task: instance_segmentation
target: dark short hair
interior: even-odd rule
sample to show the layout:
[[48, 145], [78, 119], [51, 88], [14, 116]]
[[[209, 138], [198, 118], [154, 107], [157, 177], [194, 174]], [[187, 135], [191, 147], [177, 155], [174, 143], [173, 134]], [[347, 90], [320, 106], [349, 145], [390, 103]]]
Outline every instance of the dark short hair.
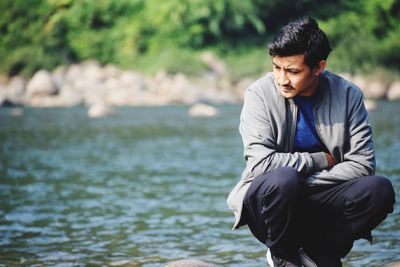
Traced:
[[268, 46], [270, 56], [290, 56], [304, 53], [305, 57], [305, 64], [312, 68], [316, 66], [321, 60], [326, 60], [329, 54], [332, 50], [328, 39], [326, 35], [319, 27], [315, 19], [310, 17], [303, 17], [289, 23], [283, 27]]

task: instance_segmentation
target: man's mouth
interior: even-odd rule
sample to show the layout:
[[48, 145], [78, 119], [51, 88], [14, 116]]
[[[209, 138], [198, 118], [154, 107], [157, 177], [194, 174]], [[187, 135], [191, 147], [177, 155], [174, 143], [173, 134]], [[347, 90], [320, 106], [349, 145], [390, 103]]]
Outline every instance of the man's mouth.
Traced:
[[281, 89], [286, 92], [288, 92], [292, 90], [293, 88], [289, 86], [284, 86], [286, 87], [282, 86], [281, 85]]

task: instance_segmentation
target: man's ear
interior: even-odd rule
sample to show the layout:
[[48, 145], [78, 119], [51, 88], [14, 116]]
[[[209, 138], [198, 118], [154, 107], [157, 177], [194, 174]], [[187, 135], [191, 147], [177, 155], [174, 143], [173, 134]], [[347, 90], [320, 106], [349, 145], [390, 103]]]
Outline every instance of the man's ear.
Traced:
[[317, 65], [315, 68], [315, 75], [318, 76], [323, 72], [326, 66], [327, 65], [326, 60], [321, 60]]

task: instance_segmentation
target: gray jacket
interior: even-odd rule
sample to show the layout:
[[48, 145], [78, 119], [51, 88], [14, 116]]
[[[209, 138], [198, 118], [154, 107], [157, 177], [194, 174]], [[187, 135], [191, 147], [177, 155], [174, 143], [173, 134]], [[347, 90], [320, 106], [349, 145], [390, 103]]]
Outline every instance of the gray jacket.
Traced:
[[329, 152], [334, 157], [335, 166], [328, 170], [328, 163], [324, 152], [311, 153], [303, 152], [293, 152], [293, 147], [297, 116], [297, 106], [292, 99], [285, 99], [280, 93], [272, 73], [269, 73], [252, 84], [246, 91], [244, 105], [241, 113], [239, 129], [242, 137], [244, 148], [244, 157], [246, 161], [246, 167], [242, 174], [241, 179], [229, 194], [227, 202], [235, 217], [234, 229], [242, 226], [241, 217], [244, 197], [252, 180], [258, 176], [273, 169], [283, 166], [290, 166], [296, 169], [304, 175], [308, 186], [313, 187], [335, 184], [363, 176], [373, 175], [375, 171], [375, 156], [370, 125], [368, 121], [368, 114], [364, 105], [362, 92], [354, 85], [339, 76], [325, 70], [320, 76], [320, 85], [316, 92], [317, 100], [313, 112], [317, 133]]

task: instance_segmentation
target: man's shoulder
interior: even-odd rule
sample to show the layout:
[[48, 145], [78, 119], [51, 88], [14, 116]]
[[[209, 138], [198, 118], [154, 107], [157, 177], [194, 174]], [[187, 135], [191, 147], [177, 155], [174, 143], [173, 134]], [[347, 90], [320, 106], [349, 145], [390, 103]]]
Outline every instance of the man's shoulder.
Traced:
[[362, 96], [362, 92], [359, 87], [354, 84], [341, 75], [328, 71], [323, 71], [323, 76], [329, 85], [329, 87], [331, 91], [339, 94], [349, 94]]

